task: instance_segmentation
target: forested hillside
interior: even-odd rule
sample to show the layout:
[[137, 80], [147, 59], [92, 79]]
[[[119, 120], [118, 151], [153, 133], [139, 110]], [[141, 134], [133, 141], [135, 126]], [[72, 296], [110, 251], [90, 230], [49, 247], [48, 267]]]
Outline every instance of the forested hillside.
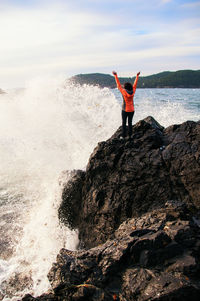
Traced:
[[[195, 71], [191, 70], [182, 70], [174, 72], [167, 71], [160, 73], [148, 76], [140, 76], [138, 82], [138, 88], [200, 88], [200, 70]], [[106, 87], [113, 88], [117, 87], [115, 82], [114, 77], [108, 74], [94, 73], [89, 74], [79, 74], [72, 77], [70, 80], [81, 85], [86, 84], [93, 85], [97, 85], [101, 87]], [[120, 81], [122, 84], [128, 81], [134, 83], [135, 77], [129, 78], [131, 77], [119, 77]]]

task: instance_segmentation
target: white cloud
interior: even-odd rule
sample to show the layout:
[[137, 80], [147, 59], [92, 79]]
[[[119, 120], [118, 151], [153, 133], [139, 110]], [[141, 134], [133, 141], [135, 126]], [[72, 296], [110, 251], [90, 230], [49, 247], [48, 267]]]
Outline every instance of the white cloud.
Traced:
[[[0, 52], [0, 87], [4, 88], [3, 83], [7, 81], [14, 82], [23, 82], [23, 79], [49, 73], [54, 75], [62, 72], [68, 75], [83, 72], [98, 71], [105, 72], [118, 66], [121, 70], [130, 69], [130, 64], [133, 68], [141, 66], [144, 70], [146, 64], [154, 66], [156, 60], [161, 59], [169, 62], [169, 68], [173, 56], [180, 62], [179, 58], [183, 58], [191, 56], [197, 56], [199, 51], [200, 42], [199, 41], [200, 31], [198, 18], [193, 18], [180, 20], [176, 20], [175, 23], [170, 24], [168, 19], [162, 20], [150, 14], [138, 14], [136, 10], [131, 18], [127, 18], [126, 10], [122, 9], [116, 10], [113, 15], [110, 11], [104, 12], [89, 10], [82, 10], [68, 5], [68, 1], [63, 5], [61, 1], [58, 5], [43, 6], [24, 9], [19, 9], [12, 7], [5, 7], [0, 10], [0, 35], [1, 39]], [[161, 0], [154, 0], [156, 4]], [[144, 0], [140, 7], [144, 7]], [[138, 0], [133, 2], [138, 4]], [[126, 3], [132, 1], [126, 0]]]
[[8, 50], [12, 49], [15, 50], [32, 47], [36, 48], [45, 45], [49, 45], [65, 41], [66, 42], [73, 42], [77, 38], [85, 35], [83, 34], [89, 34], [89, 27], [93, 25], [97, 26], [103, 23], [104, 25], [109, 24], [106, 19], [102, 20], [102, 17], [84, 13], [69, 13], [58, 11], [28, 11], [14, 11], [10, 13], [0, 13], [0, 22], [1, 50]]

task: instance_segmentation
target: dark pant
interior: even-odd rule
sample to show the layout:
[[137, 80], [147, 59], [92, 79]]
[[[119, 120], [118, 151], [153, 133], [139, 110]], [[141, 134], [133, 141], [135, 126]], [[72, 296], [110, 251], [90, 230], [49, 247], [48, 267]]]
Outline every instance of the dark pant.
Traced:
[[123, 110], [122, 111], [122, 135], [125, 139], [126, 135], [126, 122], [128, 117], [128, 134], [130, 138], [132, 134], [132, 121], [134, 113], [135, 112], [127, 112]]

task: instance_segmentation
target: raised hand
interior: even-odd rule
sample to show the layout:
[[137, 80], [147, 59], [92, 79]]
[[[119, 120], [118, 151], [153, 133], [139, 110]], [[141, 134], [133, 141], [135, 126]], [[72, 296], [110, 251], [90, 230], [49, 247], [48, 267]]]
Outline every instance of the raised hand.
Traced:
[[138, 72], [137, 75], [138, 77], [140, 74], [140, 72]]
[[113, 75], [117, 75], [117, 72], [115, 71], [112, 72]]

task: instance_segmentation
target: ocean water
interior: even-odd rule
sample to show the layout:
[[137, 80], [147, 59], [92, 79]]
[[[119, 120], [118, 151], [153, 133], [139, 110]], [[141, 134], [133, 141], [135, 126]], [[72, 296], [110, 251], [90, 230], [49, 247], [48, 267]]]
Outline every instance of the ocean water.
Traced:
[[[133, 122], [134, 123], [144, 118], [149, 115], [154, 117], [162, 126], [166, 127], [172, 124], [178, 124], [183, 122], [187, 120], [191, 120], [196, 121], [200, 120], [200, 89], [169, 89], [137, 89], [134, 99], [135, 108], [135, 112]], [[117, 89], [112, 90], [120, 104], [121, 100], [122, 102], [120, 93]]]
[[[71, 231], [60, 223], [56, 212], [61, 201], [61, 195], [63, 184], [68, 180], [68, 171], [75, 169], [85, 169], [89, 156], [99, 141], [108, 139], [121, 124], [121, 96], [118, 90], [103, 89], [89, 86], [76, 86], [65, 82], [61, 77], [57, 79], [35, 79], [28, 83], [25, 89], [7, 91], [7, 94], [0, 95], [0, 154], [1, 158], [0, 171], [0, 300], [17, 300], [27, 292], [36, 296], [41, 294], [49, 289], [47, 274], [59, 251], [63, 247], [73, 250], [78, 246], [78, 231]], [[135, 96], [135, 112], [133, 123], [150, 115], [154, 117], [161, 125], [165, 126], [190, 120], [196, 121], [200, 119], [200, 89], [137, 89]]]

